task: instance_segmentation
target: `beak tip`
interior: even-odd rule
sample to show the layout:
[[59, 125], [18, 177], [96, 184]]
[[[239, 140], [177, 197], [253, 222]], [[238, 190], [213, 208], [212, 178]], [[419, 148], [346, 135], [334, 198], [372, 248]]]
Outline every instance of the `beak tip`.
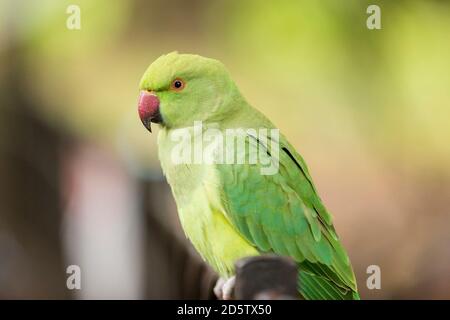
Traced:
[[141, 119], [142, 123], [147, 130], [151, 133], [152, 133], [151, 126], [151, 119], [147, 119], [149, 118], [145, 119]]

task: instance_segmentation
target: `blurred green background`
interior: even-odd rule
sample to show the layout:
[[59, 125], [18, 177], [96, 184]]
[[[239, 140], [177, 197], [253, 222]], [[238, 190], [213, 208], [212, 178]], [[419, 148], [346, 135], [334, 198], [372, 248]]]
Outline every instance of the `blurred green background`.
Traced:
[[[225, 64], [248, 101], [268, 116], [290, 140], [307, 162], [322, 198], [334, 216], [336, 227], [351, 257], [363, 299], [450, 298], [450, 146], [450, 1], [337, 1], [333, 0], [229, 1], [183, 0], [135, 1], [15, 1], [1, 0], [0, 5], [0, 150], [2, 157], [0, 221], [0, 297], [71, 297], [65, 287], [65, 266], [74, 263], [86, 270], [82, 290], [73, 294], [78, 298], [161, 298], [182, 296], [160, 292], [148, 273], [159, 274], [161, 267], [141, 262], [149, 230], [143, 227], [146, 186], [151, 183], [165, 200], [153, 208], [183, 242], [170, 194], [163, 181], [156, 152], [156, 134], [149, 135], [137, 116], [138, 82], [147, 66], [160, 55], [174, 50], [217, 58]], [[19, 178], [13, 172], [23, 172], [11, 150], [22, 152], [22, 161], [42, 173], [44, 182], [55, 195], [54, 219], [47, 218], [47, 209], [37, 210], [35, 206], [18, 206], [14, 203], [32, 201], [22, 197], [24, 188], [33, 196], [38, 188], [43, 193], [38, 177], [32, 188], [29, 175]], [[50, 243], [61, 241], [61, 247], [47, 249], [44, 242], [41, 249], [49, 255], [59, 252], [55, 263], [41, 264], [45, 256], [36, 254], [32, 239], [48, 232], [38, 228], [41, 220], [58, 221], [51, 229], [55, 237]], [[366, 26], [367, 6], [375, 3], [381, 7], [382, 30], [369, 30]], [[368, 290], [366, 268], [370, 265], [380, 265], [382, 275], [382, 290]], [[66, 26], [67, 6], [77, 4], [81, 11], [81, 30], [69, 30]], [[40, 156], [49, 148], [53, 160]], [[51, 291], [49, 278], [59, 275]], [[29, 118], [39, 125], [30, 129]], [[40, 280], [35, 280], [37, 269], [41, 270]], [[156, 255], [147, 257], [152, 262], [160, 258]], [[38, 138], [42, 129], [46, 132], [44, 138]]]

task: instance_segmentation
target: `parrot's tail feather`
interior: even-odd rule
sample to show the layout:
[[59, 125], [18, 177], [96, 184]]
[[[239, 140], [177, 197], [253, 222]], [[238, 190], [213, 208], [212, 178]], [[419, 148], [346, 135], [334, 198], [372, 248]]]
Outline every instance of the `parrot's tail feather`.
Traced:
[[360, 298], [358, 293], [350, 289], [344, 289], [336, 285], [331, 281], [323, 277], [315, 275], [311, 273], [303, 271], [300, 271], [298, 281], [299, 291], [303, 297], [307, 300], [359, 300]]

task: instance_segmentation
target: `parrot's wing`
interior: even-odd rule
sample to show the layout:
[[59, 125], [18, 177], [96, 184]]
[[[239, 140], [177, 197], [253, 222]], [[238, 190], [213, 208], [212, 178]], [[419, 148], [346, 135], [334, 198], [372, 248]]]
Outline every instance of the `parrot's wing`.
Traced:
[[[221, 187], [221, 200], [225, 213], [230, 221], [245, 238], [262, 252], [271, 252], [292, 257], [300, 265], [299, 283], [300, 291], [307, 299], [335, 299], [358, 298], [355, 278], [348, 257], [337, 236], [330, 216], [317, 194], [305, 163], [298, 153], [281, 137], [278, 156], [268, 148], [270, 139], [263, 143], [254, 136], [248, 136], [246, 140], [246, 148], [245, 152], [249, 159], [257, 152], [260, 160], [255, 164], [216, 165]], [[279, 161], [279, 171], [272, 175], [263, 175], [261, 169], [266, 161]]]

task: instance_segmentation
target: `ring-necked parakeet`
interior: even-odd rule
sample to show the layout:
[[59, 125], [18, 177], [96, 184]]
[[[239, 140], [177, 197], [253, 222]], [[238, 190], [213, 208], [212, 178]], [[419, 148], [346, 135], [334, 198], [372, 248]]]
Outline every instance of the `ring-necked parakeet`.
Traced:
[[[158, 137], [159, 156], [164, 173], [170, 185], [175, 198], [181, 223], [186, 235], [203, 258], [224, 278], [233, 277], [234, 263], [240, 258], [268, 253], [290, 256], [299, 264], [299, 292], [305, 299], [359, 299], [355, 277], [348, 257], [337, 235], [330, 215], [318, 195], [305, 162], [283, 135], [273, 138], [268, 134], [264, 140], [249, 133], [245, 141], [245, 157], [259, 151], [258, 156], [277, 163], [277, 173], [262, 174], [263, 161], [239, 163], [227, 161], [174, 161], [174, 148], [184, 147], [210, 127], [226, 136], [227, 130], [254, 129], [253, 133], [261, 129], [277, 129], [266, 117], [247, 103], [221, 62], [196, 55], [173, 53], [162, 56], [152, 63], [145, 72], [140, 83], [139, 116], [149, 131], [151, 122], [158, 123], [161, 127]], [[202, 149], [224, 147], [215, 139], [203, 139]], [[276, 142], [279, 150], [272, 150], [272, 142]], [[201, 122], [200, 131], [195, 124]], [[175, 132], [183, 132], [184, 138]]]

